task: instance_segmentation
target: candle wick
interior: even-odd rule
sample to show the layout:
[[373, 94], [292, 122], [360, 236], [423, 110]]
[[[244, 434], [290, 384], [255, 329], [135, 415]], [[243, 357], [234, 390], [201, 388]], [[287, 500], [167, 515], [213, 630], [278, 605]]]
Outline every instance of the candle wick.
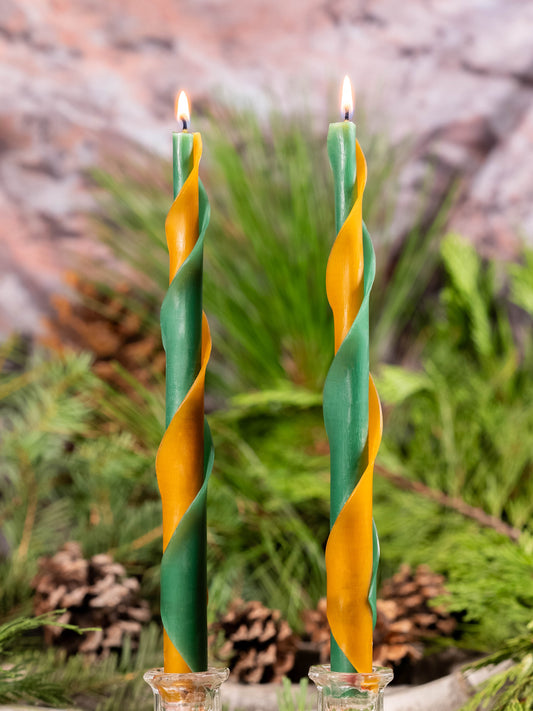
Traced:
[[344, 116], [345, 121], [348, 121], [350, 118], [350, 114], [349, 110], [346, 110]]
[[180, 118], [182, 125], [182, 129], [183, 131], [187, 131], [188, 129], [188, 123], [189, 123], [187, 119], [183, 117], [180, 117]]

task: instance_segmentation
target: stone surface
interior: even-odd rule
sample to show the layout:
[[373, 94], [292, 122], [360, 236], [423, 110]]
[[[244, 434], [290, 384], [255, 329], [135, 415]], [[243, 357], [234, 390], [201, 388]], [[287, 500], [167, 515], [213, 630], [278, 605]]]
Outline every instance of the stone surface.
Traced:
[[104, 162], [110, 147], [133, 154], [137, 142], [145, 150], [168, 156], [174, 91], [186, 87], [196, 105], [206, 104], [210, 96], [235, 99], [265, 113], [276, 99], [286, 110], [294, 110], [304, 101], [317, 114], [317, 125], [325, 127], [338, 113], [328, 102], [344, 73], [349, 72], [374, 126], [389, 132], [394, 141], [408, 141], [411, 157], [403, 176], [395, 233], [405, 228], [420, 197], [421, 185], [428, 163], [436, 168], [436, 189], [444, 189], [451, 177], [459, 177], [463, 186], [462, 199], [451, 224], [472, 238], [487, 252], [512, 257], [520, 238], [533, 241], [533, 184], [528, 173], [533, 146], [533, 43], [529, 40], [533, 17], [533, 0], [363, 0], [293, 0], [280, 6], [267, 0], [167, 0], [108, 2], [101, 0], [0, 0], [0, 225], [2, 233], [0, 260], [0, 334], [14, 327], [36, 331], [50, 292], [61, 290], [61, 273], [74, 257], [95, 250], [91, 228], [83, 216], [92, 203], [84, 171]]

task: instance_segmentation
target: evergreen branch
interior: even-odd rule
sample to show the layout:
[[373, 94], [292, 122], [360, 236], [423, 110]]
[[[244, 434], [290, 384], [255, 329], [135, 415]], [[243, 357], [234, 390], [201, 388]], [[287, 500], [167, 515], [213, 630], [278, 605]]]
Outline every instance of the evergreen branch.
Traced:
[[20, 390], [36, 380], [40, 374], [44, 372], [44, 367], [42, 366], [38, 369], [36, 368], [16, 376], [10, 378], [0, 385], [0, 400], [4, 400], [14, 393]]
[[461, 711], [473, 711], [484, 708], [489, 708], [493, 711], [525, 711], [533, 709], [533, 621], [527, 625], [526, 632], [507, 641], [498, 651], [467, 667], [474, 670], [512, 660], [516, 663], [491, 677], [475, 695], [467, 703]]
[[[17, 559], [21, 561], [25, 559], [27, 555], [35, 522], [38, 502], [37, 488], [35, 485], [35, 478], [31, 466], [28, 462], [28, 466], [24, 468], [26, 472], [29, 472], [31, 479], [27, 487], [28, 495], [28, 500], [22, 535], [20, 543], [16, 553]], [[27, 457], [21, 457], [21, 464], [23, 459], [27, 459]]]
[[95, 631], [96, 628], [82, 628], [66, 623], [60, 622], [59, 617], [66, 611], [63, 609], [59, 609], [42, 615], [34, 617], [20, 617], [0, 625], [0, 654], [5, 653], [8, 647], [18, 638], [24, 634], [44, 626], [55, 626], [82, 634], [88, 631]]
[[490, 665], [495, 665], [507, 660], [511, 659], [515, 661], [519, 661], [527, 655], [533, 653], [533, 619], [526, 627], [526, 631], [519, 635], [510, 639], [499, 649], [495, 652], [467, 666], [466, 669], [477, 670]]
[[23, 701], [43, 702], [52, 705], [64, 705], [68, 703], [69, 699], [64, 690], [63, 686], [57, 682], [51, 681], [48, 674], [41, 672], [28, 673], [23, 664], [21, 663], [0, 674], [0, 703], [7, 704]]
[[123, 546], [112, 548], [106, 552], [115, 558], [117, 551], [123, 552], [127, 550], [138, 550], [162, 537], [163, 529], [162, 525], [159, 525], [151, 530]]
[[[41, 665], [42, 658], [38, 657], [38, 662], [28, 651], [25, 655], [13, 656], [10, 651], [10, 657], [14, 658], [15, 662], [8, 666], [0, 666], [0, 703], [10, 703], [23, 701], [42, 702], [52, 705], [64, 705], [71, 701], [66, 691], [69, 687], [60, 680], [54, 678], [54, 672], [58, 667], [57, 658], [53, 660], [50, 670], [45, 668]], [[4, 656], [17, 640], [26, 633], [33, 631], [44, 626], [57, 626], [80, 634], [90, 631], [95, 631], [95, 628], [82, 628], [66, 623], [60, 622], [59, 618], [66, 611], [62, 609], [53, 611], [36, 617], [19, 617], [0, 626], [0, 656]]]
[[311, 701], [308, 692], [308, 679], [304, 677], [300, 679], [299, 687], [294, 695], [291, 682], [287, 677], [283, 677], [281, 689], [277, 693], [278, 711], [307, 711], [312, 708], [309, 702]]
[[228, 410], [224, 413], [227, 419], [237, 419], [252, 415], [265, 414], [290, 408], [307, 409], [322, 407], [322, 394], [300, 387], [286, 386], [255, 392], [248, 392], [233, 396], [230, 401]]
[[391, 472], [377, 463], [374, 468], [386, 479], [401, 489], [417, 493], [434, 502], [444, 507], [455, 511], [484, 527], [490, 528], [516, 542], [520, 539], [521, 531], [507, 524], [500, 519], [487, 513], [482, 509], [469, 505], [460, 498], [450, 496], [443, 492], [434, 489], [419, 481], [412, 480], [400, 474]]

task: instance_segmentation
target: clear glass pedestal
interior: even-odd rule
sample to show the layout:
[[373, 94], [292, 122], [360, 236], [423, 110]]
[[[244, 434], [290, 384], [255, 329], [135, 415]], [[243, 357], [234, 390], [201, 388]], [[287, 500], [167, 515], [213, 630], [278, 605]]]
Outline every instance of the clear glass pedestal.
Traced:
[[180, 674], [165, 673], [162, 668], [150, 670], [144, 674], [144, 680], [151, 686], [154, 696], [154, 711], [221, 711], [220, 692], [220, 686], [229, 677], [229, 669], [222, 669], [210, 668], [206, 671]]
[[354, 673], [332, 672], [329, 665], [317, 665], [310, 668], [309, 676], [316, 685], [318, 693], [317, 711], [383, 711], [384, 689], [394, 676], [391, 669], [384, 667], [374, 667], [372, 672], [366, 673]]

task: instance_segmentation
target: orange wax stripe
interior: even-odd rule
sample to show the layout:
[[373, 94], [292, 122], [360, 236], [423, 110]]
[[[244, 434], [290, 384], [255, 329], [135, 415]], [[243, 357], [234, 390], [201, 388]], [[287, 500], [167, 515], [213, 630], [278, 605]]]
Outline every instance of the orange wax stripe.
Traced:
[[[204, 391], [206, 370], [211, 350], [211, 338], [207, 319], [204, 312], [202, 324], [202, 350], [200, 371], [186, 397], [175, 414], [163, 436], [156, 457], [156, 473], [162, 501], [163, 519], [163, 551], [165, 550], [175, 530], [184, 514], [196, 496], [203, 483], [203, 461]], [[164, 644], [164, 654], [165, 672], [170, 673], [188, 673], [190, 669], [165, 633]], [[179, 456], [177, 456], [177, 444], [179, 448]]]
[[[348, 660], [358, 672], [372, 672], [372, 644], [373, 628], [372, 611], [368, 600], [373, 564], [372, 484], [374, 463], [381, 439], [382, 427], [381, 405], [371, 376], [369, 383], [368, 462], [363, 473], [332, 526], [326, 548], [327, 590], [327, 615], [333, 637]], [[356, 200], [333, 245], [327, 265], [326, 282], [327, 296], [334, 315], [335, 349], [336, 353], [352, 327], [364, 299], [364, 270], [362, 201], [367, 175], [366, 160], [358, 142], [356, 146]]]
[[328, 300], [334, 316], [335, 348], [335, 354], [349, 331], [356, 317], [362, 302], [364, 294], [364, 267], [363, 244], [362, 211], [362, 198], [366, 183], [367, 174], [366, 159], [357, 141], [356, 148], [356, 200], [346, 220], [340, 229], [329, 256], [326, 274], [326, 288]]
[[327, 587], [327, 614], [332, 633], [339, 646], [352, 664], [360, 672], [372, 672], [372, 641], [373, 627], [372, 614], [368, 599], [373, 564], [372, 519], [372, 486], [374, 465], [382, 435], [382, 414], [378, 395], [371, 377], [369, 383], [369, 405], [368, 464], [357, 485], [339, 514], [330, 533], [326, 549]]
[[198, 193], [199, 165], [202, 153], [202, 141], [200, 133], [194, 133], [193, 138], [193, 167], [169, 211], [165, 223], [165, 229], [169, 254], [169, 284], [173, 280], [178, 270], [192, 250], [198, 238], [199, 226], [199, 197]]
[[204, 390], [206, 369], [211, 350], [211, 339], [207, 319], [204, 312], [202, 323], [202, 349], [200, 370], [191, 388], [175, 414], [163, 436], [156, 458], [157, 478], [162, 499], [163, 517], [163, 551], [165, 550], [178, 524], [203, 484], [203, 476]]
[[[203, 483], [204, 431], [204, 390], [206, 369], [211, 349], [211, 340], [207, 319], [203, 313], [202, 326], [202, 346], [200, 370], [189, 391], [177, 410], [163, 436], [156, 458], [156, 473], [162, 501], [163, 527], [163, 552], [167, 546], [184, 514], [198, 493]], [[169, 253], [170, 283], [174, 279], [179, 269], [191, 252], [198, 238], [199, 224], [198, 172], [202, 149], [201, 135], [195, 132], [193, 142], [193, 168], [172, 205], [165, 222], [165, 229]], [[168, 673], [187, 673], [192, 671], [164, 631], [164, 670]]]
[[190, 673], [191, 670], [186, 663], [168, 636], [168, 635], [164, 629], [163, 640], [164, 666], [165, 673]]

